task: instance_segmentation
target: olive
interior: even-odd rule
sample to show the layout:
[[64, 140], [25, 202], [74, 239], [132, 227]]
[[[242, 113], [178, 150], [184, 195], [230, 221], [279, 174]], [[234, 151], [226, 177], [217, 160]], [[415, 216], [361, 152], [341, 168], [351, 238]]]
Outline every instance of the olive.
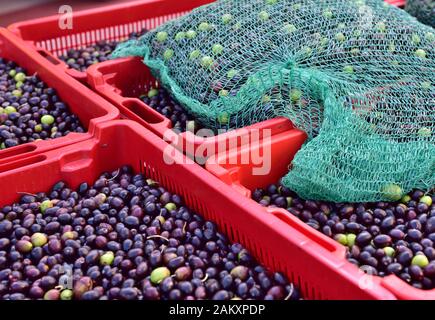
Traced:
[[190, 279], [192, 274], [190, 267], [183, 266], [185, 267], [179, 267], [179, 268], [175, 270], [175, 278], [179, 281], [184, 281]]
[[233, 277], [241, 279], [243, 282], [248, 276], [248, 268], [244, 266], [236, 266], [231, 270], [231, 274]]
[[416, 281], [422, 281], [424, 277], [423, 270], [417, 265], [411, 265], [408, 270], [409, 273], [412, 279]]
[[119, 292], [118, 294], [121, 299], [126, 300], [136, 300], [138, 295], [138, 292], [136, 288], [122, 288]]
[[159, 284], [163, 279], [170, 276], [170, 274], [171, 274], [169, 269], [165, 267], [161, 267], [154, 269], [151, 273], [151, 282], [155, 284]]
[[114, 253], [110, 251], [107, 252], [100, 256], [100, 264], [103, 265], [111, 265], [113, 263], [114, 257]]
[[44, 290], [38, 286], [34, 285], [29, 289], [29, 297], [35, 299], [42, 299], [44, 296]]
[[48, 239], [46, 235], [41, 233], [34, 233], [31, 237], [31, 241], [33, 245], [33, 246], [37, 247], [41, 247], [45, 245], [47, 243]]
[[397, 261], [404, 266], [406, 266], [410, 264], [412, 259], [413, 259], [412, 253], [408, 251], [405, 251], [401, 253], [397, 256]]
[[421, 254], [416, 254], [412, 259], [411, 263], [413, 266], [417, 266], [421, 268], [422, 268], [426, 267], [429, 263], [429, 261], [425, 255]]
[[60, 298], [60, 291], [56, 289], [52, 289], [48, 291], [44, 294], [44, 300], [59, 300]]
[[366, 231], [364, 231], [357, 235], [357, 236], [355, 239], [356, 244], [360, 245], [358, 246], [363, 246], [369, 244], [372, 239], [372, 237], [370, 233]]
[[91, 278], [87, 277], [81, 277], [80, 279], [75, 282], [73, 291], [74, 293], [74, 297], [77, 299], [81, 299], [82, 295], [86, 292], [92, 289], [93, 285]]
[[74, 294], [72, 290], [66, 289], [62, 291], [60, 295], [60, 299], [63, 300], [72, 300]]
[[12, 231], [13, 226], [11, 222], [7, 220], [4, 220], [0, 222], [0, 236], [9, 236]]
[[373, 239], [373, 241], [376, 247], [381, 248], [385, 248], [383, 247], [390, 246], [392, 242], [392, 241], [391, 237], [387, 235], [382, 234], [377, 236]]
[[31, 251], [33, 247], [32, 243], [30, 241], [24, 240], [19, 240], [16, 244], [15, 246], [18, 251], [22, 253], [27, 253]]

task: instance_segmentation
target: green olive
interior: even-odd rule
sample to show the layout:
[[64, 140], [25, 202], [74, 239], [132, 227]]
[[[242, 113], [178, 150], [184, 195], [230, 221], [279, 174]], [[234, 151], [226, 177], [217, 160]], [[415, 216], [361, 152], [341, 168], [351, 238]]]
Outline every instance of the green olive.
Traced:
[[421, 254], [417, 254], [417, 255], [413, 257], [411, 264], [414, 265], [418, 266], [422, 268], [426, 267], [429, 263], [429, 261], [427, 257], [425, 255]]
[[421, 37], [420, 39], [419, 35], [414, 33], [413, 35], [412, 33], [412, 42], [417, 45], [418, 44], [421, 42]]
[[61, 240], [75, 239], [75, 235], [73, 231], [67, 231], [63, 233], [61, 237], [63, 239]]
[[333, 16], [333, 12], [329, 9], [327, 9], [323, 11], [323, 17], [327, 18], [328, 19], [332, 18]]
[[205, 68], [210, 68], [213, 64], [213, 59], [209, 56], [204, 56], [201, 60], [201, 65]]
[[156, 36], [157, 41], [161, 43], [166, 41], [168, 37], [168, 33], [163, 31], [159, 32], [158, 32]]
[[48, 239], [46, 235], [42, 233], [34, 233], [31, 237], [31, 241], [34, 247], [41, 247], [45, 245], [48, 241]]
[[404, 195], [401, 199], [401, 202], [405, 204], [406, 204], [410, 201], [411, 201], [412, 198], [408, 195]]
[[425, 35], [426, 40], [428, 40], [430, 42], [435, 41], [435, 34], [431, 32], [427, 32]]
[[149, 90], [147, 95], [150, 99], [151, 98], [158, 95], [159, 91], [157, 89], [153, 88], [150, 90]]
[[390, 247], [384, 247], [383, 249], [386, 255], [390, 257], [393, 257], [395, 255], [395, 251], [394, 248]]
[[54, 207], [53, 206], [53, 204], [50, 200], [47, 200], [43, 201], [40, 205], [40, 209], [41, 213], [45, 213], [46, 209]]
[[403, 191], [400, 186], [399, 186], [395, 184], [389, 184], [385, 186], [384, 186], [381, 191], [385, 198], [386, 198], [391, 201], [398, 201], [402, 198], [403, 194]]
[[15, 90], [13, 90], [12, 93], [15, 97], [21, 97], [22, 95], [22, 91], [17, 89]]
[[347, 240], [347, 236], [343, 234], [338, 234], [336, 235], [335, 235], [334, 239], [341, 244], [346, 246], [348, 244]]
[[171, 275], [171, 274], [169, 269], [165, 267], [160, 267], [155, 269], [151, 272], [150, 279], [153, 284], [160, 284], [163, 280]]
[[298, 89], [292, 89], [291, 92], [291, 99], [293, 103], [296, 103], [301, 99], [302, 95], [302, 91]]
[[296, 26], [292, 24], [286, 23], [284, 26], [284, 28], [285, 32], [290, 33], [292, 33], [296, 31], [297, 30]]
[[196, 31], [192, 30], [188, 30], [186, 33], [186, 37], [189, 39], [191, 39], [195, 38], [197, 34]]
[[232, 19], [233, 18], [231, 14], [224, 14], [222, 17], [222, 21], [224, 24], [228, 24]]
[[171, 49], [166, 49], [164, 53], [164, 55], [163, 55], [165, 60], [170, 60], [174, 55], [174, 51]]
[[426, 195], [427, 196], [423, 196], [420, 200], [420, 203], [423, 203], [430, 207], [432, 204], [432, 199], [431, 197]]
[[228, 96], [229, 94], [228, 90], [223, 89], [219, 91], [219, 96], [224, 97]]
[[261, 11], [259, 14], [259, 19], [263, 21], [265, 21], [269, 20], [270, 16], [270, 14], [266, 11]]
[[103, 265], [111, 265], [113, 263], [114, 259], [114, 253], [110, 251], [105, 253], [100, 257], [100, 264]]
[[210, 24], [206, 22], [202, 22], [198, 27], [199, 30], [203, 32], [208, 31], [211, 29], [211, 25]]
[[354, 73], [354, 69], [353, 66], [349, 65], [348, 65], [343, 68], [343, 72], [350, 74], [353, 74]]
[[24, 82], [26, 79], [26, 75], [24, 73], [20, 72], [18, 73], [14, 76], [14, 80], [17, 82]]
[[42, 131], [42, 129], [43, 129], [41, 124], [37, 124], [36, 126], [35, 124], [34, 130], [37, 134], [38, 133]]
[[421, 49], [419, 49], [415, 51], [415, 55], [419, 58], [423, 58], [422, 59], [426, 58], [427, 54], [425, 50]]
[[422, 128], [420, 128], [418, 132], [418, 135], [422, 137], [430, 137], [432, 133], [430, 128], [424, 127]]
[[189, 56], [190, 61], [191, 60], [194, 60], [200, 57], [201, 53], [201, 51], [199, 50], [195, 50], [191, 52]]
[[51, 115], [45, 115], [41, 117], [41, 123], [46, 125], [50, 125], [54, 123], [55, 122], [55, 118]]
[[186, 38], [186, 33], [184, 32], [178, 32], [175, 37], [176, 42], [177, 41], [180, 41]]
[[354, 234], [349, 234], [345, 237], [347, 237], [346, 242], [347, 240], [347, 245], [348, 247], [352, 247], [355, 243], [356, 235]]
[[62, 291], [60, 295], [60, 299], [63, 300], [72, 300], [73, 296], [73, 291], [69, 289], [66, 289]]
[[223, 112], [219, 115], [218, 120], [218, 121], [221, 125], [225, 125], [229, 123], [229, 114], [227, 112]]
[[9, 114], [17, 112], [16, 108], [12, 106], [6, 106], [8, 107], [4, 108], [4, 112], [9, 115]]
[[177, 206], [174, 203], [170, 202], [166, 204], [165, 207], [169, 212], [177, 210]]
[[340, 32], [335, 35], [335, 39], [340, 42], [344, 42], [346, 39], [345, 35], [342, 33]]
[[219, 55], [223, 53], [224, 47], [220, 44], [215, 44], [214, 46], [213, 44], [212, 51], [215, 55]]
[[238, 73], [238, 71], [234, 69], [232, 69], [228, 71], [227, 76], [228, 79], [233, 79]]

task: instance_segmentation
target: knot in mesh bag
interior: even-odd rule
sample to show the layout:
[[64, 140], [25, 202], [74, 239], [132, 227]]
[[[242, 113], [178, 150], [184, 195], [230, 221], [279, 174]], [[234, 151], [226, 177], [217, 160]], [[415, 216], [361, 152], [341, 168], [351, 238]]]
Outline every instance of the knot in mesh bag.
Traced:
[[205, 126], [212, 129], [241, 127], [278, 116], [287, 117], [299, 128], [307, 132], [309, 139], [293, 160], [292, 170], [283, 179], [283, 183], [304, 198], [342, 202], [396, 200], [412, 188], [429, 188], [435, 185], [435, 62], [434, 57], [435, 35], [433, 29], [418, 22], [404, 11], [389, 5], [380, 0], [325, 0], [321, 1], [301, 0], [222, 0], [193, 10], [190, 14], [165, 24], [136, 41], [130, 41], [119, 46], [113, 56], [141, 56], [161, 83]]

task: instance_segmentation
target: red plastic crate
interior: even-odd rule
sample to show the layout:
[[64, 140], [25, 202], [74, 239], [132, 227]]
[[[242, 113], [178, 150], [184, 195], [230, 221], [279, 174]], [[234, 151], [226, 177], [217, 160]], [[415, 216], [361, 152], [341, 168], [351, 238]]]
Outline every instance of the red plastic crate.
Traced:
[[29, 143], [6, 149], [0, 151], [0, 164], [8, 162], [30, 153], [33, 154], [45, 151], [50, 149], [67, 145], [76, 142], [91, 138], [97, 123], [111, 120], [119, 118], [119, 111], [104, 99], [83, 85], [73, 80], [68, 76], [59, 72], [54, 68], [43, 58], [37, 55], [35, 51], [21, 40], [4, 28], [0, 28], [0, 57], [16, 62], [18, 65], [26, 69], [29, 74], [37, 73], [40, 79], [56, 90], [59, 96], [69, 107], [72, 112], [76, 114], [84, 126], [89, 131], [86, 133], [71, 133], [68, 135], [60, 138]]
[[73, 12], [73, 29], [60, 29], [59, 24], [59, 16], [55, 15], [11, 24], [8, 29], [35, 47], [40, 54], [48, 61], [78, 80], [84, 82], [86, 81], [86, 73], [69, 68], [67, 64], [57, 57], [65, 54], [67, 50], [83, 48], [92, 45], [101, 40], [115, 41], [124, 41], [130, 33], [139, 31], [144, 28], [152, 29], [167, 21], [187, 13], [196, 7], [209, 3], [215, 0], [185, 0], [181, 1], [163, 0], [144, 0], [93, 9]]
[[406, 4], [406, 0], [384, 0], [388, 3], [394, 5], [398, 7], [404, 8]]
[[[188, 206], [208, 219], [214, 221], [231, 240], [242, 243], [262, 263], [271, 269], [283, 271], [301, 290], [305, 299], [395, 299], [393, 295], [379, 285], [377, 280], [366, 290], [359, 288], [361, 278], [355, 278], [349, 270], [349, 266], [339, 259], [344, 253], [344, 248], [338, 245], [332, 240], [320, 234], [313, 236], [306, 225], [289, 219], [286, 211], [274, 209], [266, 217], [263, 209], [252, 201], [238, 195], [228, 186], [137, 123], [125, 120], [120, 120], [100, 124], [94, 138], [80, 143], [51, 151], [13, 163], [0, 169], [0, 189], [2, 193], [0, 200], [0, 207], [18, 200], [20, 191], [32, 193], [49, 190], [53, 184], [60, 180], [64, 181], [74, 188], [84, 181], [91, 183], [104, 171], [114, 170], [122, 165], [130, 164], [136, 172], [140, 172], [157, 181], [170, 190], [181, 195]], [[168, 164], [164, 159], [164, 155], [174, 160], [177, 164]]]
[[152, 76], [148, 67], [144, 65], [140, 58], [122, 58], [97, 64], [88, 68], [88, 82], [93, 89], [117, 107], [126, 118], [136, 121], [177, 147], [187, 155], [199, 161], [203, 161], [210, 156], [214, 154], [213, 150], [218, 150], [224, 146], [230, 150], [230, 142], [240, 147], [254, 131], [258, 132], [260, 139], [266, 131], [272, 135], [292, 129], [293, 125], [288, 119], [278, 118], [265, 121], [240, 129], [231, 131], [212, 137], [200, 137], [189, 131], [177, 134], [171, 132], [172, 124], [170, 120], [153, 109], [138, 98], [142, 94], [146, 93], [148, 87], [153, 86], [158, 88], [158, 84]]
[[[226, 154], [222, 154], [209, 158], [206, 164], [206, 169], [246, 198], [253, 203], [257, 203], [251, 197], [252, 191], [258, 188], [263, 188], [280, 180], [288, 171], [294, 156], [303, 144], [305, 137], [303, 133], [295, 130], [274, 136], [269, 140], [253, 145], [235, 149]], [[377, 276], [373, 278], [378, 288], [386, 288], [399, 299], [408, 300], [435, 300], [435, 289], [429, 290], [422, 290], [412, 287], [395, 275], [391, 275], [383, 278]], [[252, 154], [256, 154], [260, 150], [268, 150], [271, 155], [271, 165], [272, 169], [269, 174], [261, 176], [253, 175], [252, 169], [263, 165], [263, 163], [257, 164], [245, 160], [250, 159]], [[349, 270], [350, 277], [359, 278], [361, 272], [358, 268], [346, 260], [344, 251], [341, 251], [337, 258], [342, 261], [342, 266]], [[306, 224], [285, 210], [282, 211], [287, 212], [286, 218], [288, 223], [292, 224], [297, 222]], [[307, 238], [312, 236], [319, 237], [321, 233], [310, 227], [306, 231]], [[343, 250], [345, 247], [337, 243]], [[257, 207], [262, 207], [258, 203]], [[293, 232], [289, 230], [286, 232]]]

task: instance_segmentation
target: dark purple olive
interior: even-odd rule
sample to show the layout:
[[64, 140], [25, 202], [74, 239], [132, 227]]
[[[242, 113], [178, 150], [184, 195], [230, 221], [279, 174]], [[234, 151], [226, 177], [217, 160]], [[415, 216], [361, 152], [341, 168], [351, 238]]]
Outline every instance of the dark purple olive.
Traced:
[[357, 236], [354, 242], [360, 246], [364, 246], [368, 244], [372, 239], [372, 237], [370, 233], [366, 231], [364, 231], [357, 235]]
[[123, 300], [136, 300], [138, 295], [138, 292], [136, 288], [122, 288], [119, 292], [119, 297]]
[[392, 240], [390, 236], [381, 234], [383, 235], [379, 235], [374, 238], [373, 241], [376, 247], [381, 248], [386, 247], [391, 245]]

